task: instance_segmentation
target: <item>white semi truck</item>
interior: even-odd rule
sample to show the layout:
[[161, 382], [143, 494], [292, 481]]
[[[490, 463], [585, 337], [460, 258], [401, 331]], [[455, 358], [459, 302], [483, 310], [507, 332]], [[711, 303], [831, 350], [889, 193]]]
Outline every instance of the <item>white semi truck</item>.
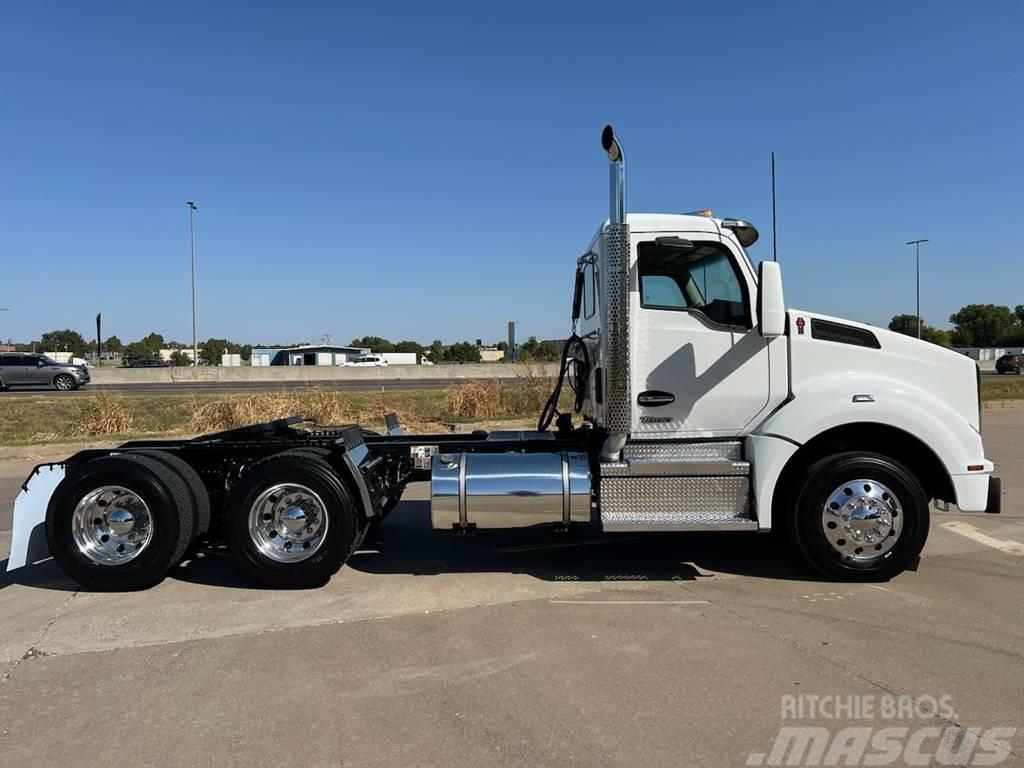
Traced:
[[[430, 480], [432, 526], [462, 534], [485, 528], [598, 526], [605, 532], [784, 530], [807, 563], [825, 577], [843, 580], [886, 580], [916, 562], [928, 535], [930, 500], [953, 502], [966, 512], [999, 512], [1000, 483], [982, 445], [979, 371], [972, 360], [934, 345], [862, 324], [785, 307], [779, 266], [767, 261], [754, 268], [745, 251], [758, 237], [749, 222], [698, 214], [626, 214], [623, 149], [610, 126], [601, 138], [610, 163], [610, 214], [577, 261], [571, 337], [566, 344], [559, 380], [535, 431], [407, 436], [392, 418], [385, 436], [356, 427], [306, 427], [298, 417], [185, 440], [130, 442], [110, 450], [89, 450], [33, 470], [15, 504], [10, 570], [52, 556], [67, 575], [91, 590], [141, 589], [159, 581], [199, 541], [224, 540], [243, 569], [264, 584], [287, 587], [322, 585], [338, 570], [372, 527], [393, 509], [410, 481]], [[558, 414], [564, 382], [574, 390], [572, 411]]]

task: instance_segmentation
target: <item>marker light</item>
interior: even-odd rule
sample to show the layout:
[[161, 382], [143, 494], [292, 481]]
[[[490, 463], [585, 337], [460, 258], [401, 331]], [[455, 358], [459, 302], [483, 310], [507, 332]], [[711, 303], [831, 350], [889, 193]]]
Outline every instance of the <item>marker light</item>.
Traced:
[[733, 219], [724, 219], [721, 224], [723, 228], [731, 231], [744, 248], [750, 247], [758, 240], [759, 236], [758, 230], [751, 224], [745, 221]]

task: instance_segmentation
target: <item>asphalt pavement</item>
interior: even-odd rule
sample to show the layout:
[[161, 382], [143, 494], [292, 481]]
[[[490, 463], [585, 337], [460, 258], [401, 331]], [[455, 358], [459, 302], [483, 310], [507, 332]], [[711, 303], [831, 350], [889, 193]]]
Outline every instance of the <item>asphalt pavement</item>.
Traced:
[[[990, 757], [999, 747], [998, 728], [1024, 728], [1024, 443], [1024, 408], [985, 412], [986, 449], [1004, 478], [1003, 516], [933, 511], [931, 535], [919, 568], [883, 584], [837, 584], [818, 580], [755, 534], [556, 537], [546, 532], [484, 533], [472, 540], [430, 530], [426, 486], [415, 485], [391, 518], [336, 577], [322, 590], [267, 591], [248, 581], [226, 556], [193, 557], [162, 584], [142, 593], [103, 595], [79, 591], [48, 563], [0, 578], [0, 764], [14, 766], [519, 766], [735, 766], [780, 764], [790, 725], [822, 730], [834, 750], [848, 728], [904, 728], [893, 765], [955, 749]], [[27, 463], [0, 463], [0, 505], [7, 510]], [[1011, 733], [995, 764], [1024, 766], [1024, 733]], [[9, 546], [9, 523], [4, 519], [0, 547]]]

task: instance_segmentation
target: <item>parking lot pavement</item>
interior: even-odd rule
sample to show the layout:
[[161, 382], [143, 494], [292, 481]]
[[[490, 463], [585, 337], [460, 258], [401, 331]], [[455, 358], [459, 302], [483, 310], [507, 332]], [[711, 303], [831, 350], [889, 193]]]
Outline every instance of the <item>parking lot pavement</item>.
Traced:
[[[104, 595], [79, 592], [49, 563], [0, 580], [0, 765], [278, 765], [290, 761], [312, 766], [647, 765], [742, 766], [783, 742], [787, 696], [839, 695], [878, 705], [861, 724], [934, 727], [960, 746], [992, 727], [1024, 727], [1024, 557], [1012, 545], [1024, 543], [1022, 408], [986, 413], [986, 446], [1004, 478], [1004, 516], [936, 512], [921, 567], [884, 584], [837, 584], [815, 580], [756, 535], [554, 537], [547, 533], [483, 534], [470, 541], [430, 531], [425, 486], [413, 487], [400, 508], [327, 587], [313, 591], [277, 592], [256, 588], [221, 554], [193, 558], [159, 586], [142, 594]], [[948, 696], [954, 711], [894, 723], [880, 715], [882, 701]], [[6, 508], [26, 467], [0, 467], [0, 503]], [[1024, 733], [1013, 737], [1005, 765], [1024, 765]], [[846, 723], [822, 717], [794, 722], [837, 730]], [[0, 549], [9, 544], [9, 524], [0, 525]]]

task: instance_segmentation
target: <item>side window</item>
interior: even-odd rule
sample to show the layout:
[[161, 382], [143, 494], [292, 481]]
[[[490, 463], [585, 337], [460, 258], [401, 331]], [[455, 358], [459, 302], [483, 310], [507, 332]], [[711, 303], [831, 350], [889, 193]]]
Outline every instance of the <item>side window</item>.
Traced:
[[751, 327], [747, 290], [728, 251], [721, 244], [695, 242], [692, 250], [659, 246], [656, 242], [639, 243], [638, 257], [641, 303], [644, 308], [684, 311], [699, 311], [712, 322], [727, 326]]
[[586, 319], [592, 318], [596, 310], [596, 271], [594, 263], [585, 265], [583, 275], [584, 284], [583, 297], [582, 316]]

